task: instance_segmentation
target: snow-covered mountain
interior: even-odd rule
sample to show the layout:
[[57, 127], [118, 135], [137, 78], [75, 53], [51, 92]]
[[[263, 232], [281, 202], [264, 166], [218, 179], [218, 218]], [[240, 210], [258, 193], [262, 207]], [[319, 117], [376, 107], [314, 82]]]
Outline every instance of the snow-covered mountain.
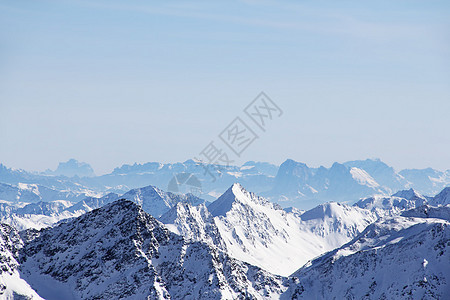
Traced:
[[38, 229], [50, 226], [62, 220], [77, 217], [87, 212], [102, 206], [118, 199], [118, 195], [111, 193], [99, 198], [93, 197], [88, 197], [80, 201], [75, 203], [63, 200], [58, 200], [46, 202], [42, 201], [35, 203], [21, 203], [4, 201], [0, 203], [0, 222], [11, 226], [18, 230], [22, 230], [31, 228]]
[[422, 205], [428, 201], [431, 197], [424, 196], [413, 189], [412, 188], [408, 190], [401, 190], [397, 192], [392, 195], [394, 197], [398, 197], [406, 199], [411, 201], [415, 201], [415, 205], [418, 206]]
[[49, 202], [42, 201], [35, 203], [16, 202], [6, 201], [0, 202], [0, 222], [8, 224], [19, 230], [31, 228], [40, 229], [54, 224], [62, 220], [79, 216], [87, 212], [105, 205], [121, 198], [130, 200], [142, 206], [146, 212], [158, 217], [180, 202], [190, 203], [195, 205], [208, 203], [203, 200], [191, 194], [174, 194], [169, 192], [165, 192], [153, 186], [145, 187], [131, 190], [121, 196], [114, 193], [109, 193], [102, 197], [86, 197], [82, 200], [77, 202], [72, 202], [63, 200], [47, 201]]
[[300, 208], [310, 208], [320, 203], [328, 201], [352, 201], [368, 195], [379, 194], [385, 194], [391, 191], [389, 188], [381, 185], [367, 172], [360, 168], [347, 166], [343, 164], [335, 163], [328, 169], [324, 167], [314, 168], [309, 168], [306, 164], [293, 161], [294, 160], [288, 160], [281, 164], [275, 179], [274, 185], [272, 190], [263, 194], [273, 201], [277, 202], [284, 206], [294, 206]]
[[411, 217], [398, 217], [383, 219], [369, 226], [359, 235], [349, 243], [310, 262], [293, 275], [300, 280], [293, 298], [300, 299], [446, 299], [450, 294], [450, 224], [447, 220], [434, 218], [421, 218], [421, 212], [413, 218], [414, 213], [410, 212]]
[[390, 196], [377, 195], [370, 197], [362, 199], [355, 203], [354, 206], [370, 210], [374, 213], [379, 217], [393, 216], [400, 215], [404, 211], [418, 207], [423, 205], [428, 202], [428, 198], [420, 194], [412, 189], [399, 191]]
[[239, 184], [234, 184], [220, 197], [207, 207], [194, 207], [187, 205], [176, 207], [163, 216], [160, 220], [167, 224], [168, 228], [189, 238], [212, 244], [222, 249], [235, 258], [260, 267], [275, 274], [288, 275], [312, 258], [337, 247], [349, 241], [377, 218], [372, 213], [366, 210], [337, 203], [330, 203], [324, 204], [302, 214], [286, 212], [278, 205], [247, 191]]
[[446, 186], [450, 185], [450, 171], [442, 172], [431, 169], [419, 170], [405, 170], [397, 173], [394, 169], [378, 159], [367, 159], [333, 164], [331, 168], [320, 167], [316, 168], [310, 168], [306, 164], [287, 159], [280, 167], [276, 176], [271, 190], [261, 194], [272, 200], [284, 206], [294, 206], [298, 208], [309, 208], [326, 201], [341, 201], [352, 202], [367, 197], [377, 195], [388, 196], [396, 191], [413, 188], [419, 193], [433, 195], [437, 193]]
[[6, 183], [14, 186], [18, 186], [21, 184], [28, 184], [46, 187], [54, 190], [63, 192], [82, 193], [86, 196], [98, 195], [105, 190], [111, 189], [111, 186], [104, 186], [96, 184], [96, 177], [88, 178], [88, 179], [92, 184], [88, 187], [82, 184], [83, 179], [78, 177], [69, 178], [65, 176], [50, 175], [42, 174], [43, 173], [28, 172], [24, 170], [9, 168], [0, 163], [0, 183]]
[[[198, 161], [188, 160], [182, 163], [163, 163], [155, 162], [140, 164], [126, 165], [116, 168], [109, 174], [90, 177], [69, 177], [52, 173], [32, 173], [21, 170], [12, 169], [0, 164], [0, 182], [11, 184], [16, 186], [20, 183], [33, 184], [48, 187], [55, 190], [77, 193], [83, 193], [87, 196], [99, 196], [111, 192], [122, 194], [131, 189], [152, 185], [164, 190], [175, 191], [169, 187], [170, 182], [180, 173], [194, 177], [200, 183], [200, 187], [196, 187], [197, 196], [208, 201], [214, 201], [226, 189], [236, 181], [251, 190], [284, 207], [294, 206], [300, 209], [309, 209], [321, 203], [332, 201], [340, 201], [352, 202], [360, 199], [378, 194], [388, 196], [398, 190], [414, 188], [418, 192], [425, 195], [434, 195], [450, 184], [450, 170], [443, 172], [431, 169], [417, 170], [405, 170], [397, 172], [391, 167], [378, 159], [372, 159], [335, 163], [329, 168], [324, 167], [314, 168], [309, 167], [305, 164], [288, 159], [280, 167], [268, 163], [251, 161], [239, 166], [204, 165]], [[51, 201], [43, 198], [35, 201]]]
[[[8, 224], [19, 230], [31, 228], [38, 229], [50, 226], [64, 219], [77, 217], [87, 212], [119, 199], [119, 194], [109, 193], [102, 197], [85, 197], [82, 201], [74, 202], [63, 200], [45, 201], [41, 201], [34, 203], [28, 203], [20, 201], [0, 201], [0, 222]], [[151, 186], [130, 190], [120, 198], [128, 199], [135, 202], [140, 205], [149, 213], [153, 215], [158, 216], [166, 212], [178, 202], [185, 202], [197, 205], [201, 203], [206, 203], [204, 200], [190, 194], [185, 195], [179, 194], [168, 193]], [[10, 188], [10, 185], [4, 185]]]
[[64, 210], [75, 214], [80, 213], [84, 213], [100, 207], [107, 204], [115, 201], [119, 199], [119, 195], [114, 193], [109, 193], [102, 197], [87, 197]]
[[13, 203], [8, 203], [4, 202], [0, 204], [2, 211], [0, 211], [0, 223], [7, 224], [18, 230], [22, 230], [31, 228], [38, 229], [50, 226], [64, 219], [79, 216], [89, 210], [73, 213], [67, 210], [72, 205], [70, 202], [58, 201], [53, 202], [42, 202], [29, 204], [21, 207]]
[[54, 227], [35, 232], [23, 232], [24, 244], [18, 255], [20, 275], [39, 295], [48, 300], [57, 299], [191, 299], [247, 299], [278, 298], [288, 290], [289, 279], [273, 275], [258, 268], [232, 258], [216, 248], [199, 242], [190, 242], [166, 229], [162, 223], [143, 211], [141, 207], [128, 200], [118, 200], [99, 209], [89, 212], [82, 216]]
[[422, 206], [406, 211], [401, 214], [401, 216], [406, 217], [432, 218], [443, 219], [449, 221], [450, 221], [450, 207], [449, 205], [445, 206], [434, 207], [429, 205], [422, 205]]
[[383, 162], [379, 159], [368, 159], [364, 160], [355, 160], [346, 162], [343, 164], [351, 168], [357, 168], [363, 170], [371, 176], [380, 186], [384, 186], [392, 191], [395, 191], [403, 189], [409, 186], [410, 184], [404, 177], [397, 173], [394, 169]]
[[214, 221], [213, 217], [204, 204], [194, 206], [186, 202], [180, 202], [169, 211], [160, 217], [159, 220], [171, 231], [182, 236], [189, 241], [200, 241], [217, 247], [222, 250], [226, 251], [226, 246]]
[[444, 206], [446, 205], [450, 205], [450, 187], [447, 187], [444, 189], [438, 194], [429, 201], [430, 205], [438, 206], [440, 205]]
[[132, 201], [141, 206], [145, 211], [153, 216], [158, 217], [167, 212], [179, 202], [187, 202], [195, 205], [207, 203], [202, 199], [197, 197], [191, 194], [176, 194], [164, 191], [154, 186], [147, 186], [142, 188], [133, 189], [119, 197], [125, 199]]
[[437, 193], [445, 187], [450, 185], [450, 170], [445, 171], [441, 171], [430, 168], [424, 169], [408, 169], [402, 170], [398, 173], [402, 176], [410, 183], [410, 186], [424, 194], [433, 195]]
[[12, 185], [3, 183], [0, 183], [0, 200], [10, 201], [15, 202], [23, 202], [27, 203], [45, 201], [65, 200], [70, 201], [76, 202], [81, 200], [87, 196], [97, 195], [89, 191], [78, 192], [59, 190], [52, 189], [42, 185], [32, 184], [18, 183], [17, 186]]
[[24, 245], [17, 231], [13, 228], [5, 224], [0, 224], [0, 299], [42, 299], [29, 285], [25, 280], [21, 278], [18, 269], [19, 264], [16, 259], [18, 256], [19, 249]]
[[[200, 197], [208, 201], [214, 201], [221, 193], [225, 189], [235, 182], [239, 182], [258, 191], [264, 191], [269, 190], [278, 167], [269, 163], [249, 161], [241, 166], [224, 166], [212, 164], [205, 165], [193, 160], [188, 160], [182, 163], [172, 163], [164, 164], [155, 162], [142, 164], [126, 165], [115, 169], [112, 173], [98, 177], [97, 181], [105, 185], [113, 186], [121, 184], [124, 184], [133, 188], [150, 184], [159, 188], [170, 191], [169, 184], [176, 175], [181, 173], [190, 174], [200, 182], [201, 188], [199, 189]], [[82, 184], [89, 184], [87, 181]]]
[[60, 213], [68, 208], [74, 204], [68, 201], [61, 200], [57, 200], [48, 202], [41, 201], [36, 203], [31, 203], [21, 207], [20, 206], [13, 212], [20, 215], [27, 215], [34, 214], [39, 215], [52, 216], [56, 215]]

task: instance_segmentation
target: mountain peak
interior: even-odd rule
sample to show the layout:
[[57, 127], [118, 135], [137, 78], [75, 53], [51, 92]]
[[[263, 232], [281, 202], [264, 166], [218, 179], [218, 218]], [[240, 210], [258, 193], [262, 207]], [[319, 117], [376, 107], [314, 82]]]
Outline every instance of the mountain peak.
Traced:
[[145, 187], [133, 189], [122, 195], [121, 198], [127, 199], [132, 201], [142, 206], [143, 210], [148, 213], [157, 218], [161, 216], [173, 207], [179, 202], [188, 202], [193, 205], [197, 205], [205, 202], [204, 200], [195, 196], [191, 194], [175, 194], [170, 192], [166, 192], [154, 186], [150, 185]]
[[225, 216], [227, 212], [231, 210], [235, 201], [243, 204], [248, 204], [253, 205], [269, 203], [266, 199], [259, 197], [252, 193], [247, 191], [242, 185], [238, 183], [234, 183], [230, 188], [215, 201], [210, 204], [208, 208], [212, 216]]
[[375, 215], [367, 210], [361, 208], [340, 203], [336, 202], [327, 202], [301, 214], [300, 217], [302, 221], [311, 221], [315, 222], [319, 221], [321, 222], [325, 221], [327, 224], [327, 220], [341, 224], [346, 224], [350, 226], [349, 224], [359, 224], [360, 228], [358, 229], [362, 229], [367, 225], [375, 220]]
[[339, 173], [347, 173], [349, 169], [348, 167], [343, 164], [336, 162], [334, 162], [331, 167], [330, 170], [330, 172]]
[[438, 206], [439, 205], [445, 206], [449, 204], [450, 204], [450, 186], [448, 187], [446, 187], [430, 201], [430, 204]]
[[407, 190], [403, 190], [399, 191], [391, 196], [403, 198], [408, 200], [425, 199], [424, 197], [412, 188], [411, 188]]
[[380, 217], [392, 216], [399, 215], [403, 211], [419, 207], [427, 203], [427, 198], [418, 193], [413, 189], [403, 190], [396, 193], [391, 196], [375, 195], [371, 197], [364, 198], [355, 203], [354, 206], [355, 206], [372, 211]]
[[298, 168], [303, 169], [307, 169], [308, 167], [305, 163], [294, 161], [296, 160], [290, 159], [288, 159], [280, 165], [280, 169], [282, 170], [291, 171], [294, 169]]
[[306, 221], [314, 219], [321, 219], [334, 217], [338, 215], [338, 211], [342, 209], [344, 205], [337, 202], [326, 202], [328, 203], [321, 204], [312, 209], [305, 212], [300, 216], [303, 221]]
[[138, 213], [142, 211], [142, 208], [131, 200], [121, 198], [104, 206], [99, 209], [96, 210], [100, 211], [101, 210], [109, 213], [112, 212], [120, 211], [121, 214]]
[[190, 165], [195, 165], [196, 163], [197, 162], [192, 159], [187, 159], [187, 160], [183, 162], [183, 164]]
[[234, 183], [231, 187], [224, 192], [219, 198], [208, 206], [208, 209], [213, 216], [225, 216], [228, 211], [231, 210], [232, 206], [235, 201], [239, 201], [240, 196], [243, 196], [243, 192], [245, 189], [238, 183]]
[[70, 159], [66, 162], [60, 162], [58, 165], [57, 169], [55, 171], [51, 172], [51, 174], [56, 175], [60, 175], [68, 177], [72, 177], [76, 176], [83, 177], [90, 177], [95, 176], [94, 172], [92, 168], [89, 164], [84, 162], [80, 162], [74, 158]]

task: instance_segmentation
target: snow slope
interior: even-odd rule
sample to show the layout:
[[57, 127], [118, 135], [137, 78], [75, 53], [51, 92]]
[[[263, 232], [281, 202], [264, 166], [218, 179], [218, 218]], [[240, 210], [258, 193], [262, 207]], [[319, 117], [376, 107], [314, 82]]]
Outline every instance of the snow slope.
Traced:
[[424, 169], [406, 169], [399, 172], [399, 174], [407, 180], [411, 184], [409, 185], [422, 193], [431, 195], [437, 193], [445, 187], [450, 184], [450, 170], [444, 171], [440, 171], [430, 168]]
[[435, 218], [450, 221], [450, 207], [449, 205], [445, 206], [435, 207], [428, 205], [425, 205], [409, 210], [402, 213], [401, 215], [405, 217], [409, 217], [430, 218]]
[[400, 190], [410, 186], [410, 184], [404, 177], [397, 173], [394, 169], [383, 162], [379, 159], [367, 159], [365, 160], [359, 160], [349, 161], [344, 163], [345, 166], [353, 168], [357, 168], [364, 171], [368, 174], [375, 180], [377, 184], [381, 185], [392, 191]]
[[367, 172], [362, 169], [356, 168], [357, 167], [352, 167], [351, 169], [350, 167], [350, 172], [353, 178], [354, 179], [361, 185], [366, 185], [373, 188], [376, 188], [380, 186], [376, 181], [375, 179], [370, 176]]
[[189, 202], [195, 205], [201, 203], [205, 203], [205, 201], [191, 194], [183, 195], [174, 194], [169, 192], [166, 192], [156, 187], [152, 186], [148, 186], [141, 188], [133, 189], [119, 197], [125, 199], [132, 201], [141, 206], [145, 211], [153, 216], [158, 217], [167, 212], [179, 202], [182, 201]]
[[168, 212], [159, 218], [160, 221], [165, 224], [168, 229], [173, 232], [181, 235], [186, 239], [190, 241], [200, 241], [218, 247], [219, 249], [226, 250], [226, 246], [221, 236], [212, 216], [204, 204], [202, 204], [195, 206], [185, 202], [180, 202]]
[[438, 194], [429, 201], [430, 204], [436, 206], [443, 205], [441, 206], [450, 205], [450, 187], [446, 187]]
[[[204, 208], [196, 208], [188, 207], [181, 211], [170, 211], [170, 217], [166, 214], [160, 219], [167, 224], [168, 228], [185, 236], [209, 243], [214, 240], [214, 245], [219, 247], [235, 258], [260, 267], [275, 274], [288, 275], [300, 267], [310, 259], [335, 248], [349, 241], [377, 218], [371, 212], [358, 208], [336, 203], [330, 203], [324, 204], [302, 214], [287, 212], [277, 205], [246, 191], [240, 184], [234, 184], [220, 197], [208, 206], [209, 215]], [[201, 210], [202, 214], [191, 212]], [[185, 226], [186, 223], [195, 225]]]
[[16, 259], [19, 249], [22, 247], [23, 243], [17, 231], [13, 228], [5, 224], [0, 224], [0, 298], [3, 299], [26, 299], [42, 299], [29, 285], [20, 275], [18, 271], [18, 263]]
[[30, 204], [4, 201], [0, 204], [0, 222], [10, 225], [18, 230], [22, 230], [31, 228], [40, 229], [50, 226], [62, 220], [77, 217], [87, 212], [118, 199], [118, 195], [111, 193], [100, 198], [92, 197], [88, 197], [81, 201], [74, 204], [72, 202], [61, 200], [46, 202], [42, 201], [35, 203], [28, 203]]
[[75, 192], [66, 190], [57, 190], [40, 185], [34, 184], [19, 183], [16, 185], [5, 184], [0, 182], [0, 200], [3, 200], [13, 202], [21, 202], [30, 203], [44, 201], [66, 200], [69, 201], [79, 201], [87, 196], [91, 195], [93, 193], [90, 191], [79, 191]]
[[146, 212], [156, 216], [159, 216], [167, 211], [179, 202], [183, 202], [195, 204], [206, 203], [205, 201], [191, 194], [174, 194], [169, 192], [165, 192], [153, 186], [149, 186], [131, 190], [121, 196], [114, 193], [110, 193], [102, 197], [87, 197], [76, 203], [60, 200], [46, 202], [42, 201], [35, 203], [16, 202], [4, 201], [0, 202], [0, 222], [9, 224], [19, 230], [31, 228], [40, 229], [50, 226], [62, 220], [79, 216], [87, 212], [112, 202], [120, 198], [128, 199], [142, 206]]
[[419, 193], [412, 189], [407, 190], [403, 190], [396, 193], [391, 196], [387, 196], [377, 195], [370, 197], [362, 199], [355, 203], [354, 206], [370, 210], [374, 213], [379, 217], [394, 216], [401, 214], [401, 212], [418, 207], [427, 203], [427, 198]]
[[314, 260], [293, 274], [299, 279], [295, 297], [299, 299], [446, 299], [450, 294], [450, 223], [442, 219], [402, 217], [395, 217], [381, 220], [369, 226], [362, 233], [349, 243]]

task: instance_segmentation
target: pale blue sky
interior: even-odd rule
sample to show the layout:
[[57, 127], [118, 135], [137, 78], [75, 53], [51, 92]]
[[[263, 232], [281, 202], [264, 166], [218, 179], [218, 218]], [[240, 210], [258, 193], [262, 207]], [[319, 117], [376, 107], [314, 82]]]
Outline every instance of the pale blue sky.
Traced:
[[72, 157], [90, 163], [98, 174], [111, 171], [113, 167], [126, 163], [157, 161], [170, 162], [183, 161], [197, 155], [263, 89], [284, 111], [284, 115], [271, 123], [267, 131], [247, 149], [238, 161], [257, 160], [279, 163], [290, 158], [315, 166], [377, 156], [397, 169], [431, 167], [450, 170], [450, 5], [448, 1], [126, 1], [0, 1], [0, 161], [10, 167], [40, 170], [55, 168], [58, 162]]

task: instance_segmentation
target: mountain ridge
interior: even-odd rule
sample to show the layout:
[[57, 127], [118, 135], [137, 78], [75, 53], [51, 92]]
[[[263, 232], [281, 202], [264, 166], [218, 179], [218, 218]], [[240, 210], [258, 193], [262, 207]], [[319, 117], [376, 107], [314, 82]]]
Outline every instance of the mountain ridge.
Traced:
[[265, 295], [281, 295], [288, 289], [286, 279], [272, 275], [253, 266], [248, 265], [233, 259], [215, 248], [199, 242], [190, 242], [166, 229], [162, 224], [131, 201], [123, 199], [116, 201], [56, 227], [42, 230], [26, 242], [19, 255], [21, 275], [36, 291], [49, 300], [79, 298], [87, 299], [134, 298], [150, 297], [163, 299], [187, 297], [201, 299], [225, 297], [252, 297], [261, 298]]
[[[303, 163], [298, 162], [288, 159], [279, 166], [261, 162], [248, 161], [241, 166], [204, 165], [191, 159], [181, 163], [164, 163], [154, 162], [142, 164], [124, 165], [115, 169], [109, 174], [92, 177], [70, 177], [32, 173], [21, 170], [16, 170], [0, 165], [0, 182], [17, 185], [18, 183], [37, 184], [55, 189], [76, 192], [90, 191], [92, 193], [104, 193], [115, 192], [121, 194], [131, 189], [138, 188], [142, 186], [153, 185], [163, 190], [168, 189], [169, 182], [179, 173], [188, 173], [197, 178], [201, 184], [199, 196], [208, 201], [212, 201], [233, 183], [238, 182], [249, 189], [285, 207], [295, 206], [301, 209], [311, 208], [318, 204], [329, 201], [356, 201], [362, 198], [377, 194], [390, 195], [396, 191], [413, 188], [423, 195], [434, 195], [450, 184], [450, 170], [442, 171], [430, 169], [405, 169], [398, 172], [379, 159], [370, 159], [335, 163], [329, 168], [322, 167], [312, 168]], [[205, 172], [206, 167], [210, 172]]]

